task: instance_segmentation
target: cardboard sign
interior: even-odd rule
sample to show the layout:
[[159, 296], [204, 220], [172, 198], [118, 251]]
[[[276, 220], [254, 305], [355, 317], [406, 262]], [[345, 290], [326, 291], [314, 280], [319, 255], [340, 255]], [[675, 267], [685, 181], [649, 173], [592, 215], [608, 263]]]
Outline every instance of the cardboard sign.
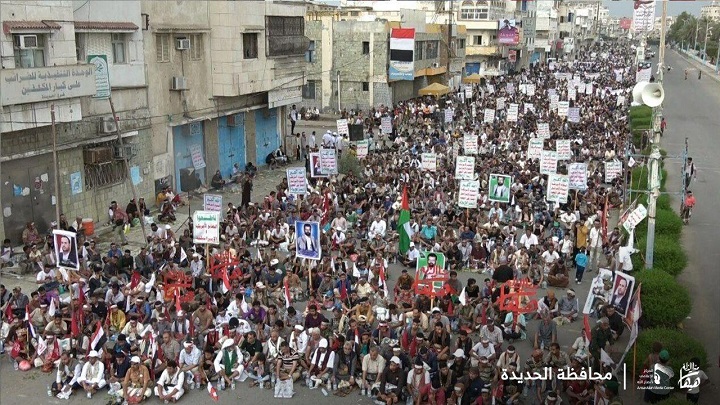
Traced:
[[463, 138], [463, 148], [465, 153], [474, 155], [478, 153], [478, 137], [473, 134], [466, 134]]
[[456, 160], [455, 177], [456, 179], [467, 180], [473, 180], [474, 177], [475, 159], [473, 156], [458, 156]]
[[214, 211], [195, 211], [193, 214], [193, 243], [198, 244], [219, 244], [220, 240], [219, 235], [220, 235], [219, 228], [221, 213]]
[[540, 138], [532, 138], [534, 139], [529, 139], [528, 144], [528, 159], [541, 159], [542, 153], [544, 146], [544, 140]]
[[338, 174], [337, 158], [335, 149], [320, 149], [320, 164], [321, 172], [327, 174]]
[[489, 83], [486, 87], [489, 94], [494, 94], [495, 92], [495, 86], [490, 84]]
[[288, 187], [288, 193], [298, 195], [305, 195], [307, 192], [307, 185], [306, 172], [304, 167], [298, 167], [296, 168], [288, 168], [286, 172]]
[[546, 139], [550, 138], [550, 136], [549, 123], [543, 122], [538, 122], [537, 125], [537, 137], [541, 139]]
[[433, 153], [421, 153], [421, 166], [422, 170], [433, 171], [433, 172], [437, 170], [437, 154]]
[[366, 158], [369, 152], [369, 142], [368, 140], [364, 140], [362, 141], [358, 141], [356, 144], [356, 150], [357, 158], [360, 159]]
[[559, 97], [557, 94], [554, 94], [549, 96], [549, 106], [550, 110], [556, 110], [558, 109]]
[[507, 83], [506, 86], [506, 90], [508, 94], [514, 94], [515, 92], [515, 88], [513, 83]]
[[444, 112], [444, 123], [452, 123], [454, 114], [454, 110], [449, 108], [446, 108]]
[[203, 206], [205, 211], [213, 211], [218, 212], [222, 211], [222, 202], [223, 200], [222, 195], [204, 194], [204, 202]]
[[587, 188], [587, 163], [571, 163], [567, 165], [568, 169], [569, 185], [569, 189], [584, 190]]
[[513, 104], [509, 104], [507, 112], [507, 121], [510, 122], [516, 122], [518, 118], [518, 112], [519, 108], [518, 104], [511, 103]]
[[555, 174], [557, 171], [558, 156], [556, 151], [551, 151], [543, 150], [541, 154], [540, 163], [540, 174], [548, 175]]
[[605, 183], [610, 183], [617, 177], [621, 176], [623, 167], [622, 162], [618, 160], [609, 161], [604, 163], [605, 169]]
[[392, 118], [390, 117], [381, 117], [381, 130], [383, 134], [392, 134]]
[[568, 89], [568, 100], [572, 100], [575, 101], [576, 99], [577, 94], [577, 90], [573, 87], [572, 87]]
[[473, 95], [473, 89], [472, 85], [466, 85], [464, 89], [465, 98], [468, 99], [472, 99]]
[[569, 190], [569, 177], [566, 175], [554, 174], [548, 175], [548, 183], [546, 199], [549, 202], [555, 202], [561, 204], [567, 203], [568, 196]]
[[485, 109], [484, 113], [484, 117], [483, 122], [486, 123], [493, 123], [495, 118], [495, 112], [497, 112], [493, 109]]
[[571, 140], [556, 140], [556, 149], [557, 155], [559, 160], [569, 160], [573, 158], [573, 153], [571, 147]]
[[498, 97], [496, 100], [496, 110], [500, 110], [505, 109], [505, 97]]
[[558, 116], [562, 117], [566, 117], [568, 115], [569, 109], [569, 102], [567, 101], [561, 101], [557, 103], [558, 107], [558, 113], [557, 111]]
[[579, 123], [580, 121], [580, 108], [578, 107], [572, 107], [568, 109], [568, 121], [572, 123]]
[[647, 217], [647, 210], [645, 206], [640, 203], [637, 208], [631, 212], [623, 223], [623, 227], [629, 232], [635, 228], [639, 223]]
[[339, 135], [345, 135], [349, 136], [349, 132], [348, 121], [347, 119], [339, 119], [336, 121], [337, 131]]
[[535, 95], [535, 92], [536, 88], [534, 84], [527, 84], [526, 87], [526, 94], [531, 97]]
[[480, 181], [465, 180], [461, 180], [458, 195], [458, 205], [460, 208], [477, 209], [477, 204], [478, 198], [480, 185]]
[[528, 112], [535, 112], [535, 108], [533, 103], [524, 103], [524, 114], [528, 114]]

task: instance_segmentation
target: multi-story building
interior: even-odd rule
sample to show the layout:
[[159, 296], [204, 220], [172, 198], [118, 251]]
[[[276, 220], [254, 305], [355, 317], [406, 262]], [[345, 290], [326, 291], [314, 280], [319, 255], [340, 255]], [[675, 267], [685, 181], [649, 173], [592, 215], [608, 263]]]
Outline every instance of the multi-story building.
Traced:
[[481, 0], [473, 1], [468, 0], [453, 2], [456, 10], [455, 15], [459, 24], [465, 25], [467, 33], [465, 70], [466, 74], [480, 73], [485, 74], [496, 74], [507, 69], [507, 62], [510, 49], [519, 49], [522, 37], [519, 44], [507, 45], [500, 44], [498, 40], [498, 33], [500, 22], [506, 19], [515, 21], [516, 28], [520, 29], [520, 19], [516, 17], [514, 9], [515, 3], [506, 1], [491, 1]]
[[[55, 217], [55, 204], [71, 221], [77, 216], [107, 223], [107, 206], [114, 199], [124, 206], [132, 197], [132, 183], [140, 196], [152, 197], [150, 126], [141, 9], [140, 1], [125, 1], [120, 8], [114, 3], [98, 1], [31, 1], [1, 0], [0, 5], [0, 23], [4, 29], [0, 35], [1, 60], [0, 81], [0, 173], [2, 177], [1, 199], [3, 218], [0, 224], [0, 237], [19, 243], [26, 222], [34, 222], [41, 233], [47, 231]], [[120, 149], [117, 127], [126, 147]], [[118, 119], [112, 118], [110, 96]], [[54, 163], [53, 150], [57, 150], [57, 168]], [[125, 166], [125, 157], [129, 158], [129, 171]], [[54, 188], [56, 177], [59, 181], [59, 189]]]
[[562, 42], [559, 35], [558, 24], [559, 20], [558, 15], [558, 6], [560, 2], [558, 0], [533, 2], [535, 6], [535, 44], [534, 52], [539, 55], [536, 60], [543, 62], [550, 57], [554, 57], [558, 55], [558, 50], [562, 50]]
[[705, 5], [701, 7], [700, 17], [705, 19], [709, 19], [715, 21], [720, 21], [720, 1], [712, 1], [712, 3], [708, 5]]
[[[306, 85], [303, 89], [303, 106], [316, 107], [324, 111], [338, 111], [344, 109], [365, 109], [383, 104], [388, 105], [415, 97], [420, 89], [431, 83], [447, 83], [449, 78], [455, 81], [455, 86], [460, 81], [464, 46], [465, 41], [463, 27], [452, 26], [450, 61], [447, 54], [448, 44], [447, 25], [426, 23], [426, 10], [396, 9], [387, 6], [376, 10], [370, 6], [356, 3], [377, 3], [373, 2], [348, 2], [348, 6], [334, 7], [315, 3], [307, 8], [306, 35], [310, 41], [306, 59], [309, 63]], [[389, 42], [391, 30], [398, 27], [415, 28], [414, 81], [390, 80], [388, 75], [389, 55]]]
[[174, 2], [170, 8], [165, 2], [146, 1], [142, 3], [145, 57], [148, 62], [149, 103], [152, 117], [152, 179], [156, 190], [167, 184], [182, 192], [194, 191], [201, 184], [207, 184], [218, 169], [225, 179], [230, 176], [235, 164], [244, 169], [247, 162], [263, 166], [268, 154], [280, 147], [294, 148], [294, 137], [290, 136], [287, 122], [288, 106], [302, 101], [302, 87], [305, 81], [305, 53], [309, 47], [304, 35], [305, 5], [301, 0], [269, 1], [206, 1]]

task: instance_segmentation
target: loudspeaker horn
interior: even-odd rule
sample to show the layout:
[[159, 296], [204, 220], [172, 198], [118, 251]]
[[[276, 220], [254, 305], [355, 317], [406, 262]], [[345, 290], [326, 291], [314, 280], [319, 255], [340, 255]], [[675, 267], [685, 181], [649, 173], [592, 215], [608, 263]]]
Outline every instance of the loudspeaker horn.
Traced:
[[661, 84], [655, 83], [649, 83], [642, 89], [641, 96], [642, 102], [646, 105], [653, 108], [661, 105], [664, 99], [664, 90]]
[[633, 100], [633, 104], [639, 105], [643, 104], [642, 95], [643, 89], [650, 83], [646, 81], [641, 81], [636, 84], [633, 88], [632, 92]]

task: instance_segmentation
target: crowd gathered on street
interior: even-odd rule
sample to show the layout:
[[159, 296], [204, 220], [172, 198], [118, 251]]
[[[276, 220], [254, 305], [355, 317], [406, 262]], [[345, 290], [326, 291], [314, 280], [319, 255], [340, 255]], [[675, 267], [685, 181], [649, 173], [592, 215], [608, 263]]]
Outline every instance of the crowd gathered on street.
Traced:
[[[267, 398], [292, 398], [301, 385], [329, 396], [365, 395], [379, 404], [622, 404], [620, 384], [604, 355], [627, 329], [613, 299], [593, 303], [591, 327], [583, 327], [583, 300], [574, 290], [608, 268], [613, 275], [633, 271], [621, 231], [608, 225], [608, 209], [621, 205], [630, 168], [624, 158], [629, 150], [627, 116], [636, 70], [628, 43], [604, 43], [577, 51], [574, 60], [539, 64], [436, 97], [429, 96], [347, 114], [350, 120], [363, 124], [370, 146], [367, 154], [346, 138], [331, 134], [303, 134], [296, 158], [305, 159], [308, 182], [306, 195], [291, 194], [285, 179], [270, 193], [252, 201], [252, 176], [239, 173], [243, 200], [225, 202], [220, 223], [220, 244], [209, 246], [194, 243], [192, 224], [175, 229], [173, 211], [183, 198], [166, 189], [157, 199], [162, 221], [149, 227], [146, 244], [137, 250], [126, 247], [125, 226], [145, 219], [151, 211], [142, 200], [128, 211], [110, 207], [111, 220], [118, 227], [117, 240], [108, 247], [77, 235], [78, 269], [58, 267], [49, 241], [28, 230], [23, 261], [38, 274], [36, 291], [0, 286], [3, 320], [0, 339], [18, 371], [38, 368], [47, 373], [48, 395], [66, 399], [74, 395], [91, 397], [107, 390], [117, 403], [138, 403], [154, 396], [167, 403], [179, 401], [190, 390], [201, 389], [221, 398], [229, 390], [265, 389]], [[357, 170], [313, 178], [313, 151], [334, 148], [339, 160], [360, 161]], [[585, 185], [559, 196], [549, 185], [552, 174], [568, 175], [569, 165], [584, 163]], [[542, 153], [569, 141], [568, 157], [554, 158], [555, 171], [548, 174]], [[470, 209], [459, 206], [464, 181], [476, 182]], [[566, 349], [557, 342], [570, 323], [582, 331]], [[469, 178], [458, 179], [458, 159], [472, 155]], [[543, 374], [550, 369], [548, 379], [507, 378], [512, 374]], [[79, 231], [81, 219], [55, 225], [62, 230]], [[511, 306], [512, 294], [524, 289], [535, 293]], [[392, 134], [380, 134], [381, 121], [391, 117]], [[667, 392], [653, 391], [646, 397], [653, 403], [667, 396]], [[660, 347], [655, 362], [664, 363], [670, 354]], [[607, 162], [622, 163], [610, 179]], [[588, 377], [563, 380], [560, 371]], [[521, 358], [519, 347], [529, 347], [531, 356]], [[318, 224], [318, 233], [309, 225], [296, 229], [296, 223]], [[462, 272], [471, 273], [466, 283], [458, 278]], [[594, 379], [591, 369], [610, 378]], [[219, 178], [212, 188], [223, 188]]]

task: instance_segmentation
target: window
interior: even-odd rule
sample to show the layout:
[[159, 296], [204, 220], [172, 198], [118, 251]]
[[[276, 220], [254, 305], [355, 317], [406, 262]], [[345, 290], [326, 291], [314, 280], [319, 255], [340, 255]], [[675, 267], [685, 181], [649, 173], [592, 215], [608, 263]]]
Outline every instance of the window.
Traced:
[[369, 82], [362, 82], [362, 91], [366, 92], [369, 91]]
[[471, 1], [465, 1], [461, 4], [460, 13], [460, 20], [485, 20], [489, 19], [489, 9], [487, 1], [478, 1], [474, 3]]
[[190, 44], [190, 59], [193, 60], [199, 61], [203, 59], [204, 50], [203, 45], [203, 34], [189, 34]]
[[113, 55], [112, 64], [122, 64], [126, 63], [126, 49], [125, 34], [117, 33], [111, 34], [112, 57]]
[[466, 41], [465, 39], [457, 39], [457, 49], [464, 49], [466, 44], [465, 45]]
[[370, 43], [367, 41], [363, 41], [362, 44], [362, 54], [367, 55], [370, 53]]
[[423, 59], [423, 50], [425, 46], [425, 42], [423, 41], [416, 41], [415, 43], [415, 47], [414, 60], [418, 61]]
[[[108, 159], [112, 157], [113, 149], [116, 145], [113, 141], [105, 143], [88, 146], [87, 149], [109, 149], [109, 155], [107, 160], [100, 164], [84, 161], [84, 170], [85, 190], [92, 190], [110, 186], [123, 183], [127, 178], [127, 172], [123, 160]], [[126, 147], [131, 144], [125, 143]]]
[[316, 97], [315, 93], [316, 87], [316, 81], [308, 80], [307, 84], [305, 84], [302, 88], [302, 95], [303, 99], [310, 99], [314, 100]]
[[156, 56], [157, 62], [170, 62], [171, 42], [171, 38], [170, 34], [160, 34], [156, 36]]
[[76, 54], [76, 58], [79, 63], [83, 63], [86, 59], [86, 35], [77, 33], [75, 34]]
[[16, 68], [28, 68], [43, 67], [45, 66], [44, 41], [44, 36], [40, 35], [13, 35], [15, 64]]
[[482, 45], [483, 43], [483, 36], [481, 35], [475, 35], [474, 38], [474, 45]]
[[426, 41], [426, 47], [425, 58], [428, 59], [434, 59], [438, 57], [438, 53], [439, 43], [438, 41]]
[[310, 40], [312, 41], [309, 41], [308, 49], [305, 54], [305, 58], [306, 62], [313, 63], [315, 62], [315, 41]]
[[258, 33], [243, 33], [243, 51], [244, 59], [254, 59], [258, 58]]
[[266, 55], [272, 57], [282, 57], [298, 55], [303, 55], [307, 50], [308, 46], [304, 31], [304, 17], [266, 16], [266, 34], [267, 38]]

